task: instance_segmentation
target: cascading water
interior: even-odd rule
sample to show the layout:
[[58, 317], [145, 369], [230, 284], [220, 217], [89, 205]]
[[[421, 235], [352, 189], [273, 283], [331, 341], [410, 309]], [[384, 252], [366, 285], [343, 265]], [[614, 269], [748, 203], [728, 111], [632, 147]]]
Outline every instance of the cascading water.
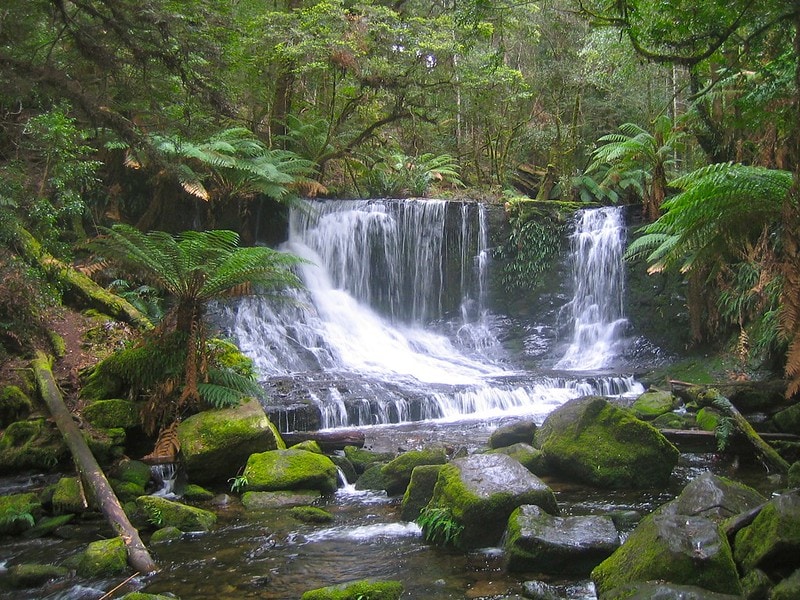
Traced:
[[483, 419], [509, 415], [525, 415], [540, 419], [569, 398], [591, 393], [617, 395], [629, 392], [635, 384], [630, 377], [574, 378], [535, 376], [510, 369], [506, 354], [494, 333], [493, 319], [485, 304], [489, 255], [485, 208], [479, 203], [413, 199], [372, 201], [309, 201], [305, 207], [291, 212], [289, 238], [283, 248], [309, 261], [299, 268], [306, 290], [289, 293], [281, 304], [257, 297], [240, 302], [230, 316], [228, 327], [264, 377], [272, 404], [266, 410], [282, 431], [432, 420]]
[[627, 324], [623, 311], [624, 278], [623, 257], [625, 245], [625, 231], [622, 207], [605, 207], [600, 209], [584, 210], [577, 213], [574, 232], [571, 237], [574, 293], [573, 299], [565, 308], [570, 311], [572, 328], [572, 340], [566, 352], [556, 365], [557, 369], [578, 370], [597, 370], [608, 368], [620, 354], [625, 339], [622, 335]]

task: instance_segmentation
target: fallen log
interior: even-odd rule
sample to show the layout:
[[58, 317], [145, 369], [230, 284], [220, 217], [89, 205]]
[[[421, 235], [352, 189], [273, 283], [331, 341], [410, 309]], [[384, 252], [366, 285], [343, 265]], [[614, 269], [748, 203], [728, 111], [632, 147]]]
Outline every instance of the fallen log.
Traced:
[[[715, 432], [696, 429], [660, 429], [661, 434], [682, 452], [689, 453], [715, 453], [719, 451], [718, 446], [718, 441]], [[758, 435], [766, 442], [775, 441], [781, 441], [800, 442], [800, 436], [792, 434], [778, 433], [762, 433]], [[755, 448], [749, 445], [746, 449], [750, 452], [755, 453]]]
[[299, 431], [282, 433], [281, 436], [285, 443], [289, 446], [306, 441], [313, 441], [317, 442], [322, 450], [327, 452], [337, 450], [341, 450], [346, 446], [364, 447], [365, 439], [364, 433], [360, 431], [334, 431]]
[[89, 448], [81, 432], [64, 402], [53, 376], [49, 359], [43, 352], [39, 351], [32, 363], [36, 381], [41, 395], [62, 435], [84, 482], [90, 490], [101, 511], [113, 529], [123, 540], [126, 546], [130, 566], [137, 571], [144, 574], [155, 572], [158, 568], [141, 539], [137, 530], [133, 527], [121, 506], [106, 477]]

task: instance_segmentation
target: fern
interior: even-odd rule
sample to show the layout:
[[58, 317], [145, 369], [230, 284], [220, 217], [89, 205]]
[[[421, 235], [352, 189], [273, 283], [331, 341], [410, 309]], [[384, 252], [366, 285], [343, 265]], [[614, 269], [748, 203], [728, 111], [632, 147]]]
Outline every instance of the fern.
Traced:
[[456, 520], [449, 508], [433, 507], [435, 508], [424, 507], [416, 521], [422, 530], [425, 540], [431, 543], [446, 546], [458, 546], [461, 536], [463, 532], [464, 526]]

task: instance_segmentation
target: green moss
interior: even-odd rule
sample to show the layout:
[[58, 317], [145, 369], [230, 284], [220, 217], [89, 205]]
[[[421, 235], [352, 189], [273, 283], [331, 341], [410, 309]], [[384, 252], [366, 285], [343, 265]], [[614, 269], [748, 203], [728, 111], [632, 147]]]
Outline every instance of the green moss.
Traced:
[[157, 530], [151, 535], [150, 542], [153, 543], [160, 543], [172, 541], [181, 538], [183, 534], [181, 530], [173, 526], [168, 526]]
[[77, 565], [77, 573], [83, 577], [104, 577], [123, 573], [127, 567], [127, 554], [124, 542], [120, 537], [91, 542], [81, 556]]
[[713, 408], [707, 407], [699, 409], [696, 415], [696, 424], [702, 431], [715, 431], [721, 419], [721, 415], [719, 411]]
[[387, 483], [382, 470], [383, 464], [373, 464], [362, 473], [355, 482], [355, 488], [358, 490], [385, 490]]
[[442, 465], [422, 465], [417, 467], [412, 471], [411, 478], [403, 497], [401, 505], [401, 519], [408, 521], [412, 521], [416, 520], [422, 509], [430, 502]]
[[159, 528], [173, 526], [183, 531], [209, 531], [216, 522], [217, 516], [212, 512], [156, 496], [142, 496], [136, 499], [137, 507], [148, 519], [151, 524]]
[[69, 523], [75, 518], [75, 514], [67, 514], [54, 517], [48, 517], [41, 520], [31, 529], [24, 532], [24, 537], [29, 538], [38, 538], [46, 536], [52, 533], [60, 527]]
[[504, 454], [513, 458], [519, 462], [532, 473], [539, 475], [546, 473], [547, 469], [542, 452], [526, 443], [515, 443], [515, 444], [490, 451], [490, 453], [495, 453]]
[[0, 450], [12, 448], [21, 448], [33, 441], [42, 431], [44, 424], [44, 419], [37, 419], [26, 421], [18, 421], [13, 423], [6, 428], [0, 440]]
[[0, 535], [14, 534], [18, 534], [33, 527], [35, 522], [35, 515], [39, 514], [41, 507], [40, 501], [36, 494], [32, 493], [23, 493], [0, 496]]
[[246, 490], [251, 491], [268, 491], [306, 489], [318, 490], [323, 493], [331, 493], [337, 489], [337, 470], [332, 461], [326, 456], [302, 450], [287, 449], [289, 450], [276, 450], [250, 455], [243, 474], [247, 481]]
[[291, 446], [291, 449], [303, 450], [319, 454], [323, 454], [322, 450], [318, 443], [314, 440], [306, 440]]
[[82, 485], [77, 477], [63, 477], [56, 484], [52, 498], [53, 510], [55, 514], [82, 513], [86, 508]]
[[385, 463], [393, 459], [394, 455], [390, 453], [378, 453], [353, 446], [345, 446], [344, 451], [345, 456], [353, 465], [357, 474], [363, 474], [368, 468], [377, 463]]
[[84, 437], [90, 449], [99, 463], [102, 465], [109, 465], [124, 456], [126, 437], [126, 433], [125, 429], [119, 428], [111, 428], [109, 429], [94, 429], [84, 433]]
[[683, 429], [686, 425], [686, 421], [685, 417], [674, 412], [668, 412], [657, 417], [650, 423], [658, 429]]
[[85, 419], [95, 427], [104, 429], [109, 428], [121, 428], [128, 429], [136, 427], [140, 424], [139, 411], [136, 403], [127, 400], [119, 399], [108, 399], [95, 401], [86, 406], [82, 412]]
[[385, 481], [385, 489], [390, 496], [404, 493], [409, 483], [413, 469], [418, 466], [425, 465], [441, 465], [447, 463], [447, 457], [443, 448], [430, 448], [421, 450], [414, 450], [403, 453], [382, 467], [381, 473]]
[[294, 518], [300, 521], [308, 523], [329, 523], [334, 520], [334, 516], [329, 512], [320, 508], [312, 506], [298, 506], [290, 509], [289, 513]]
[[772, 600], [795, 600], [800, 597], [800, 569], [793, 572], [789, 577], [782, 580], [773, 588], [769, 597]]
[[650, 421], [661, 415], [668, 413], [676, 408], [679, 404], [679, 400], [671, 392], [653, 389], [651, 389], [637, 397], [630, 409], [636, 417], [643, 420]]
[[48, 336], [53, 353], [54, 356], [59, 359], [65, 357], [67, 353], [66, 343], [63, 337], [54, 331], [50, 331]]
[[40, 587], [49, 581], [65, 577], [69, 574], [69, 569], [60, 566], [39, 564], [30, 564], [26, 563], [12, 566], [8, 571], [8, 580], [11, 587], [19, 589]]
[[764, 507], [750, 525], [737, 532], [734, 545], [736, 561], [745, 572], [759, 567], [769, 573], [780, 568], [787, 563], [793, 564], [791, 557], [800, 546], [800, 498], [796, 494], [786, 493], [771, 499]]
[[132, 501], [145, 494], [145, 487], [138, 484], [138, 483], [127, 481], [122, 481], [114, 479], [110, 479], [109, 482], [111, 485], [113, 490], [122, 504]]
[[204, 487], [194, 484], [187, 484], [183, 491], [183, 496], [186, 500], [195, 501], [206, 501], [210, 500], [214, 497], [214, 493]]
[[399, 600], [403, 592], [402, 582], [394, 581], [361, 580], [359, 581], [307, 591], [301, 596], [301, 600]]
[[29, 397], [16, 385], [6, 385], [0, 393], [0, 430], [14, 422], [27, 417], [33, 409], [32, 403]]
[[150, 481], [152, 476], [150, 465], [140, 461], [126, 459], [120, 462], [114, 467], [113, 472], [114, 477], [120, 481], [133, 483], [144, 489]]

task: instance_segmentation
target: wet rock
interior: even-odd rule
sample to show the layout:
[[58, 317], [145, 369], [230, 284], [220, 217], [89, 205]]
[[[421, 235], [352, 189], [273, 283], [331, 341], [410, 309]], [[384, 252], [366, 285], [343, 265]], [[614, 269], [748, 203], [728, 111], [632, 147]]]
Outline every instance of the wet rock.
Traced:
[[709, 519], [702, 517], [654, 513], [643, 520], [629, 536], [621, 547], [592, 571], [591, 576], [600, 598], [605, 599], [610, 591], [625, 585], [643, 581], [662, 581], [674, 585], [694, 585], [709, 591], [740, 596], [742, 591], [729, 543], [719, 526]]
[[800, 598], [800, 570], [795, 570], [789, 577], [779, 582], [771, 591], [770, 600], [795, 600]]
[[355, 489], [360, 490], [366, 490], [383, 491], [387, 485], [382, 470], [383, 464], [374, 464], [363, 472], [355, 482]]
[[248, 459], [243, 475], [246, 481], [245, 490], [250, 491], [270, 491], [311, 489], [325, 493], [333, 493], [338, 487], [338, 474], [335, 464], [326, 456], [303, 450], [274, 450], [253, 454]]
[[754, 569], [745, 575], [741, 580], [744, 596], [748, 600], [768, 600], [773, 584], [768, 575], [759, 569]]
[[52, 498], [52, 510], [55, 515], [61, 515], [71, 513], [76, 514], [84, 512], [88, 507], [85, 502], [81, 483], [77, 477], [63, 477], [56, 483]]
[[447, 509], [463, 528], [459, 543], [464, 549], [496, 545], [505, 529], [510, 515], [517, 507], [527, 504], [537, 505], [553, 515], [558, 512], [555, 496], [550, 488], [517, 461], [503, 454], [478, 454], [455, 460], [441, 467], [439, 475], [429, 507]]
[[150, 543], [154, 544], [167, 542], [182, 538], [183, 533], [181, 530], [173, 526], [167, 526], [153, 532], [150, 539]]
[[354, 446], [345, 446], [344, 451], [345, 456], [352, 464], [357, 474], [363, 474], [369, 468], [379, 463], [384, 464], [393, 459], [395, 454], [376, 452]]
[[414, 450], [403, 453], [382, 467], [381, 471], [384, 481], [384, 488], [389, 496], [397, 495], [404, 493], [410, 481], [412, 472], [415, 467], [423, 465], [441, 465], [447, 463], [447, 457], [444, 449], [440, 447], [421, 450]]
[[536, 580], [532, 580], [523, 582], [523, 593], [524, 597], [533, 600], [560, 600], [561, 598], [556, 589], [552, 586], [544, 582]]
[[82, 412], [83, 417], [95, 427], [103, 429], [112, 428], [119, 428], [128, 429], [136, 427], [140, 425], [139, 409], [135, 403], [131, 401], [122, 399], [109, 399], [107, 400], [99, 400], [92, 402], [85, 407]]
[[321, 496], [317, 491], [303, 491], [253, 492], [246, 492], [242, 497], [243, 506], [248, 510], [259, 510], [273, 508], [290, 507], [310, 505], [319, 500]]
[[662, 415], [669, 413], [680, 405], [680, 399], [675, 396], [669, 391], [665, 391], [654, 389], [650, 389], [639, 396], [631, 406], [631, 410], [637, 418], [648, 421], [651, 421]]
[[534, 439], [537, 426], [535, 422], [531, 421], [522, 421], [510, 425], [497, 428], [491, 434], [488, 440], [488, 446], [492, 449], [497, 449], [507, 447], [517, 443], [532, 444]]
[[11, 587], [20, 589], [40, 587], [49, 581], [67, 576], [70, 573], [68, 568], [53, 565], [33, 564], [26, 563], [13, 566], [9, 568], [6, 577]]
[[713, 592], [696, 586], [654, 582], [637, 582], [622, 586], [603, 594], [600, 600], [741, 600], [741, 596]]
[[286, 447], [274, 425], [270, 422], [258, 401], [253, 399], [236, 407], [218, 410], [204, 411], [188, 418], [179, 425], [177, 430], [184, 466], [190, 480], [197, 483], [224, 482], [235, 475], [252, 454]]
[[656, 417], [651, 423], [653, 426], [659, 429], [682, 429], [687, 425], [685, 416], [674, 412], [669, 412]]
[[294, 518], [301, 522], [318, 524], [329, 523], [334, 520], [334, 515], [326, 510], [313, 506], [297, 506], [289, 510], [289, 514]]
[[770, 575], [784, 575], [800, 567], [800, 496], [796, 493], [784, 493], [770, 500], [750, 525], [740, 530], [736, 535], [734, 545], [734, 554], [737, 562], [745, 572], [758, 567]]
[[159, 527], [173, 526], [185, 532], [204, 531], [210, 530], [216, 522], [216, 515], [212, 512], [156, 496], [142, 496], [136, 499], [137, 508], [148, 518], [149, 522]]
[[544, 475], [546, 472], [546, 466], [543, 455], [541, 451], [528, 444], [522, 443], [517, 443], [491, 451], [493, 453], [498, 453], [505, 454], [513, 458], [519, 462], [535, 475]]
[[773, 415], [772, 420], [778, 430], [785, 433], [800, 434], [800, 403], [794, 404], [780, 411]]
[[683, 515], [706, 517], [718, 523], [763, 504], [767, 499], [751, 487], [714, 474], [708, 471], [692, 480], [682, 491], [677, 498], [664, 506], [661, 510]]
[[116, 537], [109, 539], [96, 541], [89, 544], [86, 549], [81, 555], [77, 564], [77, 571], [80, 576], [89, 578], [96, 577], [105, 577], [122, 573], [127, 569], [127, 552], [122, 538]]
[[585, 516], [559, 517], [550, 515], [537, 506], [525, 505], [515, 510], [509, 518], [505, 546], [509, 570], [553, 574], [588, 575], [594, 567], [613, 553], [620, 545], [620, 538], [612, 519], [606, 516]]
[[671, 473], [679, 457], [679, 451], [655, 428], [636, 418], [629, 412], [611, 404], [605, 397], [586, 396], [569, 401], [551, 413], [537, 431], [536, 444], [542, 451], [549, 471], [560, 476], [603, 488], [636, 488], [659, 487], [667, 484]]
[[401, 518], [406, 521], [414, 521], [419, 515], [422, 509], [428, 504], [432, 497], [433, 493], [442, 465], [423, 465], [415, 467], [411, 474], [411, 478], [403, 497], [401, 504]]

